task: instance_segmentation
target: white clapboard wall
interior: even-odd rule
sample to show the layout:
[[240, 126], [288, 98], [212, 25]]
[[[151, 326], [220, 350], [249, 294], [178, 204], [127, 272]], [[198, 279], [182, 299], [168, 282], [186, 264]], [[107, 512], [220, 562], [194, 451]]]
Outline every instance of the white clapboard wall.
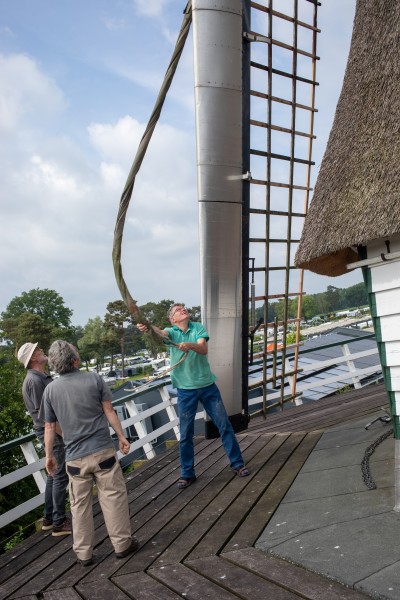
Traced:
[[[395, 435], [395, 439], [400, 439], [400, 308], [400, 238], [396, 236], [387, 239], [383, 238], [368, 243], [366, 258], [370, 265], [362, 267], [367, 288], [382, 367], [392, 415]], [[380, 259], [377, 263], [372, 259]], [[392, 259], [390, 254], [394, 254]]]

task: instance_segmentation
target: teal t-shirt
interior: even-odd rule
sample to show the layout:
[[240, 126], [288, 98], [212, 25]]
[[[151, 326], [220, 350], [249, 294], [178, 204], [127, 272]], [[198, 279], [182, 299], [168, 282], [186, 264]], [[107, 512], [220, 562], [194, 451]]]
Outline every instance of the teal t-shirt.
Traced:
[[[211, 371], [207, 356], [199, 354], [193, 351], [189, 351], [188, 355], [184, 361], [171, 371], [171, 380], [173, 387], [183, 389], [194, 389], [208, 386], [215, 382], [217, 378]], [[175, 326], [166, 329], [169, 335], [169, 339], [176, 344], [186, 342], [197, 343], [198, 339], [203, 338], [208, 341], [209, 336], [202, 323], [189, 321], [187, 332], [183, 332], [179, 327]], [[185, 355], [182, 351], [171, 345], [170, 350], [171, 366], [175, 365]]]

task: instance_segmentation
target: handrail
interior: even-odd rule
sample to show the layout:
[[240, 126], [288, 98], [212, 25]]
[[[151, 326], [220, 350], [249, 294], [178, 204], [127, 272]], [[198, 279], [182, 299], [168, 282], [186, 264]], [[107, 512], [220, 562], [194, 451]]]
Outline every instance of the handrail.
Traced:
[[[130, 399], [134, 399], [141, 396], [149, 391], [153, 391], [158, 390], [165, 387], [166, 382], [162, 382], [155, 385], [146, 386], [146, 389], [138, 390], [134, 389], [125, 396], [117, 400], [113, 400], [112, 403], [113, 407], [118, 406], [125, 404], [128, 398]], [[13, 440], [11, 440], [0, 445], [0, 453], [14, 448], [20, 446], [25, 443], [35, 440], [37, 436], [33, 431]], [[144, 388], [144, 385], [139, 387]], [[171, 382], [169, 379], [167, 383]]]
[[[148, 459], [155, 455], [155, 445], [157, 438], [172, 432], [174, 439], [179, 440], [179, 419], [175, 409], [177, 402], [176, 398], [170, 396], [167, 388], [170, 383], [168, 378], [156, 384], [145, 385], [128, 391], [126, 395], [112, 402], [114, 409], [124, 405], [128, 417], [120, 420], [124, 430], [134, 425], [138, 438], [131, 442], [129, 455], [141, 448]], [[348, 382], [356, 387], [361, 387], [363, 379], [376, 375], [375, 379], [382, 376], [380, 363], [358, 370], [354, 364], [355, 360], [378, 353], [377, 347], [349, 354], [348, 345], [356, 341], [370, 339], [374, 335], [366, 335], [361, 338], [349, 339], [330, 343], [310, 349], [302, 349], [302, 355], [334, 347], [341, 347], [343, 356], [331, 357], [324, 361], [319, 360], [301, 367], [304, 375], [298, 385], [296, 397], [292, 398], [290, 393], [284, 396], [284, 403], [291, 402], [302, 403], [301, 396], [306, 392], [327, 384]], [[30, 433], [0, 445], [0, 453], [20, 447], [28, 464], [0, 477], [0, 490], [24, 478], [34, 476], [38, 488], [39, 494], [29, 500], [0, 516], [0, 528], [8, 524], [43, 504], [44, 500], [44, 484], [46, 477], [44, 469], [44, 459], [38, 457], [35, 447], [37, 438], [34, 432]], [[286, 358], [286, 364], [284, 378], [277, 377], [278, 384], [276, 388], [268, 391], [269, 411], [280, 405], [281, 387], [289, 385], [292, 374], [289, 354]], [[339, 374], [335, 374], [318, 381], [307, 381], [315, 371], [327, 370], [337, 365], [343, 365]], [[140, 411], [140, 400], [150, 391], [159, 391], [161, 401]], [[164, 424], [152, 431], [147, 431], [146, 420], [159, 413], [164, 413]], [[249, 399], [250, 416], [257, 414], [262, 399], [261, 395]], [[249, 389], [257, 389], [267, 385], [267, 381], [255, 381], [249, 378]], [[204, 413], [201, 411], [196, 414], [196, 419], [203, 419]]]

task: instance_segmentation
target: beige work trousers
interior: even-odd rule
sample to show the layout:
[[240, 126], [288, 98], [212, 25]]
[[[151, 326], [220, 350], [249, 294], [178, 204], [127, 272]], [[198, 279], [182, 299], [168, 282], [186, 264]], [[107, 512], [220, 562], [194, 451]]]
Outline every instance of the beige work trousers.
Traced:
[[93, 483], [96, 484], [99, 502], [102, 510], [107, 531], [115, 551], [120, 552], [128, 548], [131, 543], [131, 531], [128, 501], [126, 487], [121, 468], [114, 448], [109, 448], [79, 459], [66, 462], [66, 468], [69, 478], [69, 489], [72, 518], [73, 540], [73, 548], [79, 560], [86, 560], [92, 557], [94, 542], [93, 499], [92, 493]]

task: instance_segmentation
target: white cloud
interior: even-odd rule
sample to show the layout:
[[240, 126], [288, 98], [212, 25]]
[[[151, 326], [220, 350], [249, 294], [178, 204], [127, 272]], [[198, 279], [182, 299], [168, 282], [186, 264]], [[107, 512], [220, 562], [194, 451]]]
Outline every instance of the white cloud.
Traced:
[[[0, 164], [0, 174], [3, 192], [1, 230], [2, 243], [5, 250], [0, 257], [1, 276], [7, 283], [0, 292], [0, 311], [4, 309], [12, 297], [35, 287], [55, 288], [75, 312], [74, 322], [84, 324], [89, 317], [104, 313], [107, 302], [120, 297], [115, 281], [111, 258], [113, 234], [120, 196], [146, 125], [127, 115], [114, 123], [98, 122], [86, 126], [87, 141], [93, 152], [92, 156], [85, 155], [63, 129], [62, 135], [49, 137], [45, 130], [31, 134], [30, 125], [46, 116], [47, 104], [38, 104], [36, 115], [25, 113], [25, 118], [14, 119], [14, 129], [10, 131], [10, 143], [1, 149], [8, 161]], [[185, 262], [194, 262], [194, 273], [198, 265], [195, 149], [193, 136], [170, 125], [158, 123], [137, 179], [126, 225], [122, 263], [128, 285], [139, 280], [140, 286], [134, 290], [139, 303], [174, 296], [174, 290], [165, 273], [165, 262], [174, 263], [182, 254]], [[46, 89], [33, 80], [36, 73], [39, 84], [48, 80], [36, 64], [29, 60], [32, 76], [30, 84], [31, 89]], [[199, 289], [190, 284], [193, 305], [199, 302]], [[161, 271], [165, 289], [155, 284]], [[20, 82], [14, 81], [16, 93], [20, 90]]]
[[28, 179], [37, 186], [42, 186], [48, 188], [53, 193], [76, 194], [78, 190], [77, 182], [74, 177], [63, 172], [58, 165], [45, 160], [41, 157], [35, 154], [31, 159], [32, 169], [28, 175]]
[[127, 27], [127, 23], [126, 19], [120, 19], [107, 17], [103, 17], [103, 19], [102, 20], [106, 28], [110, 31], [118, 31], [123, 30]]
[[66, 102], [62, 92], [54, 81], [41, 72], [34, 60], [25, 55], [0, 55], [0, 78], [2, 82], [0, 89], [0, 130], [7, 131], [12, 131], [20, 121], [27, 117], [34, 121], [37, 115], [42, 119], [47, 119], [50, 114], [57, 113], [65, 108]]
[[123, 162], [128, 162], [137, 147], [145, 129], [145, 125], [140, 123], [136, 120], [129, 116], [125, 116], [117, 121], [115, 125], [111, 124], [93, 123], [88, 127], [88, 131], [92, 144], [104, 159], [119, 160]]
[[1, 34], [5, 34], [7, 36], [13, 37], [14, 35], [13, 31], [9, 27], [5, 26], [1, 26], [0, 28], [0, 32]]
[[[86, 61], [84, 66], [75, 58], [84, 54], [91, 42], [85, 35], [83, 48], [75, 38], [62, 39], [63, 48], [68, 47], [70, 54], [57, 54], [54, 37], [46, 38], [48, 30], [37, 31], [37, 54], [18, 28], [18, 18], [8, 25], [15, 34], [11, 41], [22, 51], [0, 55], [0, 160], [1, 204], [0, 237], [2, 241], [0, 303], [0, 313], [13, 297], [34, 287], [46, 287], [57, 290], [74, 313], [73, 323], [84, 325], [89, 317], [104, 315], [107, 302], [119, 298], [111, 261], [113, 234], [120, 197], [146, 123], [141, 115], [154, 107], [148, 98], [156, 98], [175, 38], [170, 32], [180, 27], [183, 11], [173, 18], [176, 2], [145, 0], [134, 3], [141, 27], [140, 51], [147, 53], [145, 65], [142, 56], [124, 35], [125, 17], [128, 25], [132, 15], [126, 12], [105, 23], [109, 31], [121, 31], [113, 38], [124, 38], [121, 46], [109, 52], [106, 43], [94, 70]], [[193, 85], [193, 54], [190, 38], [136, 181], [125, 225], [122, 256], [122, 265], [127, 284], [139, 304], [169, 298], [183, 301], [190, 305], [200, 303], [200, 291]], [[326, 45], [320, 35], [321, 52], [329, 61], [321, 62], [317, 102], [321, 121], [315, 130], [319, 137], [324, 130], [326, 108], [333, 116], [334, 82], [343, 75], [335, 66], [335, 59], [344, 67], [347, 49], [339, 43], [338, 30], [328, 32]], [[335, 9], [325, 2], [321, 9], [330, 10], [327, 18], [338, 19]], [[42, 52], [46, 45], [55, 49], [53, 54]], [[127, 103], [113, 102], [130, 94]], [[311, 294], [317, 283], [304, 287]], [[50, 72], [59, 74], [57, 81], [49, 76]], [[108, 66], [97, 71], [98, 63]], [[327, 283], [340, 284], [336, 279]]]
[[139, 14], [144, 15], [150, 17], [160, 17], [164, 8], [169, 2], [169, 0], [134, 0], [134, 4], [136, 9]]

